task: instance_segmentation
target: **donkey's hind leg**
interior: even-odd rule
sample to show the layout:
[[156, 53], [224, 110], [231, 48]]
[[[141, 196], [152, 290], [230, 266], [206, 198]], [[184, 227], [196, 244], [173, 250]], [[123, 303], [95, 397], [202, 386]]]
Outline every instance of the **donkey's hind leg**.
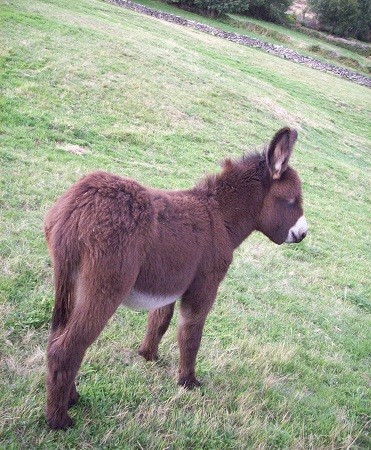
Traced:
[[75, 386], [75, 378], [87, 348], [91, 345], [98, 336], [125, 296], [131, 290], [137, 275], [133, 273], [130, 277], [127, 273], [120, 279], [114, 276], [108, 277], [105, 282], [97, 276], [81, 276], [76, 303], [75, 307], [65, 328], [60, 334], [49, 341], [47, 356], [48, 371], [46, 384], [47, 388], [47, 399], [46, 418], [49, 426], [54, 429], [65, 429], [72, 425], [72, 419], [68, 416], [67, 411], [77, 397], [77, 392]]
[[143, 341], [138, 350], [139, 355], [143, 356], [147, 361], [152, 361], [158, 359], [158, 346], [161, 339], [167, 330], [173, 315], [175, 302], [160, 308], [149, 312], [148, 316], [147, 329], [146, 335]]
[[[75, 381], [73, 381], [71, 387], [68, 399], [68, 409], [75, 405], [77, 403], [80, 396], [77, 390]], [[65, 327], [62, 331], [59, 328], [58, 330], [51, 333], [49, 340], [47, 357], [48, 359], [48, 366], [49, 364], [49, 351], [52, 346], [52, 343], [62, 337], [63, 334], [66, 329]]]

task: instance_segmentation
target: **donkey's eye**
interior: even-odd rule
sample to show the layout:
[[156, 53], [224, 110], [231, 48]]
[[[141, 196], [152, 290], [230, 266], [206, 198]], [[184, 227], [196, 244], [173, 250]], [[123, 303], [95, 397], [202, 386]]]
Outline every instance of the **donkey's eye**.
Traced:
[[288, 199], [287, 198], [286, 203], [289, 207], [293, 207], [296, 203], [296, 200], [298, 199], [294, 198], [290, 198], [292, 199]]
[[293, 207], [296, 203], [296, 198], [288, 198], [280, 197], [279, 200], [283, 208], [284, 207], [289, 208]]

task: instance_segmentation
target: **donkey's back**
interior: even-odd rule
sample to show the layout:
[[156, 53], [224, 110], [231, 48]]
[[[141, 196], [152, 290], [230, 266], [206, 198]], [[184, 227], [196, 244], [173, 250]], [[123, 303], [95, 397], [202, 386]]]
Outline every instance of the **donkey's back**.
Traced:
[[[93, 272], [97, 270], [96, 279], [104, 278], [100, 268], [105, 267], [123, 281], [129, 271], [137, 272], [134, 286], [122, 301], [124, 305], [135, 308], [154, 309], [174, 301], [184, 293], [195, 277], [197, 271], [212, 271], [222, 264], [223, 258], [229, 260], [232, 251], [222, 218], [214, 202], [198, 190], [168, 191], [145, 188], [135, 181], [101, 171], [87, 175], [70, 188], [56, 203], [47, 215], [45, 221], [45, 233], [52, 256], [57, 267], [68, 260], [69, 270], [76, 274], [84, 268]], [[59, 270], [55, 274], [56, 280], [60, 274]]]

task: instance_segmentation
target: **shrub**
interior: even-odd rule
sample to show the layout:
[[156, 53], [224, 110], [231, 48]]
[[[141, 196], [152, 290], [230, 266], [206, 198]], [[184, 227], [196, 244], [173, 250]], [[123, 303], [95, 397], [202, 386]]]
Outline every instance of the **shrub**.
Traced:
[[285, 13], [288, 9], [292, 3], [292, 0], [249, 0], [249, 6], [247, 11], [248, 15], [264, 20], [281, 23], [287, 21]]
[[214, 17], [229, 13], [242, 13], [265, 20], [276, 22], [282, 22], [286, 21], [286, 12], [293, 0], [231, 0], [227, 1], [199, 0], [166, 0], [170, 3], [175, 4], [181, 8]]
[[320, 52], [321, 48], [318, 44], [313, 44], [309, 46], [309, 50], [313, 52]]
[[249, 1], [236, 0], [224, 1], [202, 0], [168, 0], [168, 3], [173, 3], [180, 7], [180, 8], [193, 11], [213, 17], [216, 17], [222, 14], [229, 13], [237, 12], [241, 12], [247, 9]]
[[355, 37], [369, 42], [371, 38], [371, 4], [370, 0], [309, 0], [309, 4], [311, 9], [317, 16], [322, 29], [329, 32], [340, 36], [351, 37]]

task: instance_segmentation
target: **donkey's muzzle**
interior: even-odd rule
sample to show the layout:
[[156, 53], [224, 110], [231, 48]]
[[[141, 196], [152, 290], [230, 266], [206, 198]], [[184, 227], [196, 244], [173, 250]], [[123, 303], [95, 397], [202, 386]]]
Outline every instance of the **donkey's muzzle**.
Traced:
[[302, 241], [306, 236], [308, 231], [308, 226], [306, 220], [304, 216], [301, 216], [292, 228], [289, 230], [288, 235], [285, 241], [287, 243], [298, 243]]

